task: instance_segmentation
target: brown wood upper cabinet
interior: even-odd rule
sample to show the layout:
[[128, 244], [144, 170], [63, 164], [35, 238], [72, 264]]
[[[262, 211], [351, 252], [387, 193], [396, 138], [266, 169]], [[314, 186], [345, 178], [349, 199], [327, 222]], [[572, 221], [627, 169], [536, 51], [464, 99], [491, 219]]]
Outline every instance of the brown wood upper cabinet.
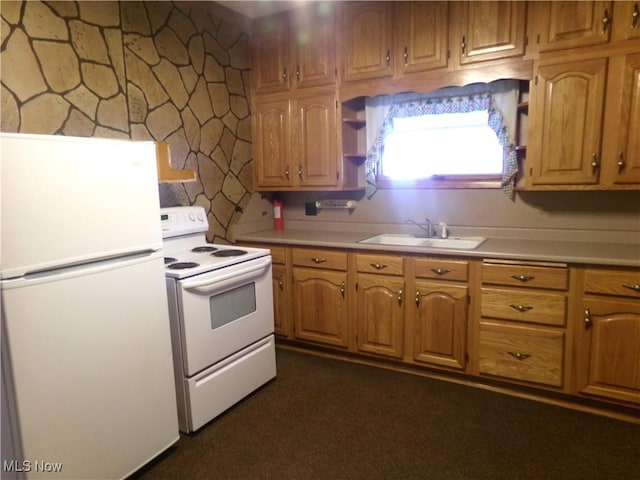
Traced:
[[534, 40], [540, 53], [544, 53], [568, 49], [605, 45], [611, 41], [628, 40], [640, 38], [640, 3], [636, 0], [631, 1], [562, 1], [530, 2], [535, 25], [534, 32]]
[[287, 91], [293, 88], [301, 88], [336, 84], [336, 54], [335, 11], [330, 2], [318, 2], [291, 11], [258, 19], [254, 22], [252, 37], [252, 64], [254, 88], [257, 93], [270, 93]]
[[614, 189], [619, 188], [636, 188], [640, 180], [640, 141], [635, 133], [640, 127], [640, 54], [621, 51], [620, 54], [595, 58], [576, 57], [555, 58], [540, 61], [531, 94], [529, 145], [527, 153], [528, 172], [528, 187], [547, 186], [570, 186]]
[[452, 31], [452, 45], [457, 58], [457, 63], [463, 65], [490, 60], [495, 60], [524, 55], [525, 51], [526, 9], [526, 2], [518, 1], [503, 2], [499, 1], [467, 1], [463, 2], [453, 2]]
[[466, 65], [491, 60], [498, 60], [525, 55], [526, 2], [469, 1], [465, 2], [416, 1], [412, 2], [348, 2], [344, 4], [342, 18], [342, 80], [346, 82], [388, 77], [398, 77], [406, 74], [436, 70], [454, 70], [462, 68]]
[[337, 101], [334, 93], [310, 91], [305, 95], [300, 94], [290, 100], [266, 100], [261, 98], [255, 101], [254, 122], [255, 187], [261, 190], [284, 190], [294, 188], [337, 188], [342, 180], [338, 164], [337, 135]]

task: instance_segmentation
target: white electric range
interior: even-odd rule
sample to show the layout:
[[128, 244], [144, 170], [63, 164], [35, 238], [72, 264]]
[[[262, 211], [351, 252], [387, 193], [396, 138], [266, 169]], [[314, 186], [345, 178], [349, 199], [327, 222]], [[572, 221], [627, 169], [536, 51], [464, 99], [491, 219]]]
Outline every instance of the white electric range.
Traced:
[[198, 429], [271, 379], [276, 376], [271, 258], [269, 250], [229, 245], [207, 243], [205, 234], [208, 229], [207, 217], [202, 206], [161, 208], [161, 216], [166, 282], [168, 294], [180, 430], [188, 434]]

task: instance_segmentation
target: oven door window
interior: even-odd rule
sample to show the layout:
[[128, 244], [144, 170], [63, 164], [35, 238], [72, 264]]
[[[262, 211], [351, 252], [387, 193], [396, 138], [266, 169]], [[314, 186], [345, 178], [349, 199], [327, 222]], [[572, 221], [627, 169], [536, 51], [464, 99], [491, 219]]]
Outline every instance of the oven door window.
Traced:
[[255, 283], [252, 282], [230, 290], [214, 295], [209, 298], [209, 303], [211, 323], [211, 328], [214, 330], [232, 322], [256, 311], [256, 294]]

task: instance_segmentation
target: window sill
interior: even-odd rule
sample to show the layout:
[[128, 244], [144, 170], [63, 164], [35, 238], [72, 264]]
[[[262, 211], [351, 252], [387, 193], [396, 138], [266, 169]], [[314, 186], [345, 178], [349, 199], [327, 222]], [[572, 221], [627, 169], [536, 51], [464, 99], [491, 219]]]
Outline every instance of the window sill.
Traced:
[[376, 187], [380, 189], [500, 189], [502, 186], [501, 178], [494, 175], [478, 175], [476, 176], [438, 176], [427, 179], [409, 180], [402, 180], [391, 179], [387, 177], [377, 177], [376, 182]]

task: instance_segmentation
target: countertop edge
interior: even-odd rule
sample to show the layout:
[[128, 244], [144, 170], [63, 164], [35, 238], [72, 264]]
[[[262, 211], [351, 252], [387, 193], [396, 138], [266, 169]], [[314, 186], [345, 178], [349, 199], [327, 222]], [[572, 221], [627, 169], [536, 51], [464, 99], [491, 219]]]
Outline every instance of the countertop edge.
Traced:
[[318, 232], [303, 230], [267, 230], [237, 235], [234, 241], [243, 242], [295, 246], [334, 248], [368, 251], [381, 251], [393, 253], [417, 254], [511, 260], [531, 261], [628, 267], [636, 268], [640, 267], [640, 245], [615, 243], [564, 241], [529, 240], [518, 238], [489, 238], [481, 245], [473, 250], [362, 244], [357, 241], [379, 233], [326, 231]]

